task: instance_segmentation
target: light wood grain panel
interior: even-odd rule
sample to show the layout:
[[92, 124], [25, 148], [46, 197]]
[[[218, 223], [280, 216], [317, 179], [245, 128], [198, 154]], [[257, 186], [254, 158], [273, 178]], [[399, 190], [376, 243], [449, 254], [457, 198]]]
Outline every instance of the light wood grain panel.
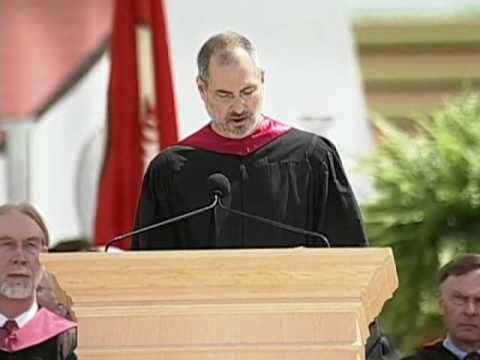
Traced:
[[119, 349], [87, 350], [80, 353], [80, 359], [86, 360], [188, 360], [296, 360], [364, 360], [361, 347], [357, 346], [329, 346], [298, 346], [292, 347], [270, 346], [245, 347], [239, 346], [232, 348], [212, 348], [212, 347], [184, 349], [174, 348], [151, 348], [135, 349], [131, 348]]
[[368, 336], [368, 325], [379, 313], [385, 301], [392, 295], [398, 284], [392, 254], [389, 249], [370, 248], [356, 249], [295, 249], [148, 252], [59, 254], [44, 254], [41, 259], [75, 301], [74, 309], [79, 318], [80, 351], [81, 359], [220, 359], [319, 359], [363, 359], [363, 347]]
[[[315, 304], [300, 303], [278, 304], [267, 303], [263, 304], [213, 304], [209, 306], [185, 305], [179, 309], [175, 306], [152, 306], [144, 308], [119, 308], [106, 314], [97, 313], [93, 316], [87, 316], [80, 311], [80, 325], [81, 329], [80, 346], [114, 346], [117, 342], [127, 346], [140, 345], [145, 346], [181, 344], [232, 346], [236, 344], [275, 343], [279, 344], [298, 343], [313, 345], [320, 342], [337, 343], [354, 343], [359, 340], [365, 341], [369, 332], [361, 333], [360, 325], [363, 331], [367, 323], [361, 304], [340, 303], [334, 304], [329, 303]], [[134, 336], [144, 329], [149, 329], [140, 340]], [[109, 324], [109, 327], [98, 328], [99, 323]], [[124, 328], [122, 332], [118, 334], [118, 328]], [[332, 331], [332, 329], [341, 329], [341, 331]], [[243, 329], [253, 329], [247, 332]]]

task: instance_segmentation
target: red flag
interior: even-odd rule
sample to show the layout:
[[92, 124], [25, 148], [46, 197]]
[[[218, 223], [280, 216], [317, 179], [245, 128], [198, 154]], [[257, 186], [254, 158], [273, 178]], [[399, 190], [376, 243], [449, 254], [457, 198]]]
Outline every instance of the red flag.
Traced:
[[[149, 140], [147, 135], [153, 128], [155, 133], [154, 139], [159, 139], [161, 148], [171, 145], [178, 141], [175, 101], [170, 63], [164, 7], [161, 0], [116, 0], [111, 48], [111, 67], [108, 102], [108, 133], [107, 145], [97, 199], [95, 238], [95, 245], [104, 245], [115, 236], [132, 230], [146, 162], [146, 146]], [[153, 53], [155, 95], [153, 99], [144, 99], [140, 83], [137, 30], [140, 25], [151, 29]], [[120, 246], [126, 249], [129, 244], [125, 243]]]

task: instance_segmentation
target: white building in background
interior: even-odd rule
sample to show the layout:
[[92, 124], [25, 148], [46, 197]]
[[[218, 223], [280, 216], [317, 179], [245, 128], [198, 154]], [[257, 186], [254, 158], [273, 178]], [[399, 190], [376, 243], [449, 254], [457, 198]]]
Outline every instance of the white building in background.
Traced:
[[477, 0], [443, 0], [439, 1], [423, 0], [392, 0], [388, 1], [380, 0], [345, 0], [346, 11], [350, 14], [350, 18], [389, 19], [395, 18], [399, 19], [403, 18], [440, 17], [465, 16], [475, 16], [480, 14], [480, 2]]
[[[355, 172], [356, 161], [372, 148], [360, 76], [347, 12], [341, 1], [334, 2], [303, 0], [291, 2], [245, 0], [235, 3], [218, 0], [201, 1], [181, 0], [166, 0], [174, 76], [179, 109], [180, 134], [183, 138], [209, 121], [195, 85], [197, 53], [202, 43], [212, 34], [228, 29], [246, 34], [258, 47], [261, 65], [266, 69], [266, 96], [265, 113], [295, 126], [325, 135], [335, 142], [340, 151], [356, 192], [360, 198], [366, 197], [370, 189], [368, 181]], [[29, 132], [28, 199], [41, 209], [48, 221], [54, 243], [62, 239], [92, 236], [97, 181], [102, 158], [103, 138], [106, 110], [106, 96], [109, 67], [108, 55], [106, 53], [79, 83], [32, 126]], [[373, 1], [362, 0], [363, 5], [372, 7]], [[358, 4], [352, 7], [352, 2], [347, 4], [358, 13]], [[0, 177], [3, 161], [0, 157]], [[387, 3], [381, 2], [383, 9]]]

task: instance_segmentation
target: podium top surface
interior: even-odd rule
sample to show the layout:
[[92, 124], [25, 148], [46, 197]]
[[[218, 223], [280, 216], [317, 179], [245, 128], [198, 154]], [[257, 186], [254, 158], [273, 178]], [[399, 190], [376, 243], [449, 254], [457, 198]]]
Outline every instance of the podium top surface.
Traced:
[[243, 299], [261, 302], [296, 302], [300, 300], [304, 303], [346, 301], [361, 302], [365, 308], [367, 317], [372, 319], [378, 315], [385, 301], [392, 296], [398, 282], [393, 256], [390, 248], [289, 248], [285, 249], [254, 249], [132, 252], [100, 253], [65, 253], [43, 254], [42, 259], [48, 270], [55, 274], [62, 287], [73, 299], [76, 307], [97, 306], [102, 303], [106, 306], [131, 304], [140, 302], [146, 305], [198, 302], [211, 303], [224, 303]]

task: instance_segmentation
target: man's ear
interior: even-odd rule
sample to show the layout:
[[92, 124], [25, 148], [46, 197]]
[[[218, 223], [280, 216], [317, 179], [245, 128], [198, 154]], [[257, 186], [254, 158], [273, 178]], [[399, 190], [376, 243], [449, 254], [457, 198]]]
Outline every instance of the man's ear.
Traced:
[[438, 296], [438, 306], [440, 314], [444, 315], [443, 314], [445, 313], [444, 308], [444, 301], [443, 296], [440, 292]]
[[198, 90], [203, 101], [206, 101], [206, 87], [207, 85], [205, 81], [198, 76], [197, 75], [196, 81]]

